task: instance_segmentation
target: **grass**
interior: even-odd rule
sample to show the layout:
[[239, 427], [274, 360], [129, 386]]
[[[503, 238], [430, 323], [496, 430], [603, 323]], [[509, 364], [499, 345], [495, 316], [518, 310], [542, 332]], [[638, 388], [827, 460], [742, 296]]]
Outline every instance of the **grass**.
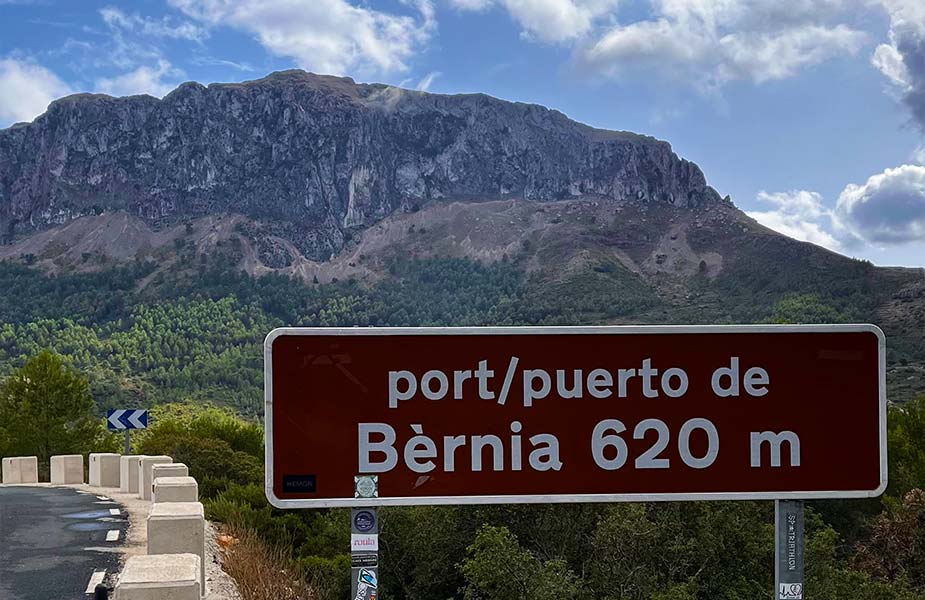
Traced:
[[243, 600], [315, 600], [317, 596], [293, 566], [288, 553], [283, 549], [267, 544], [254, 530], [232, 528], [226, 532], [225, 540], [229, 540], [222, 550], [222, 568], [234, 579]]

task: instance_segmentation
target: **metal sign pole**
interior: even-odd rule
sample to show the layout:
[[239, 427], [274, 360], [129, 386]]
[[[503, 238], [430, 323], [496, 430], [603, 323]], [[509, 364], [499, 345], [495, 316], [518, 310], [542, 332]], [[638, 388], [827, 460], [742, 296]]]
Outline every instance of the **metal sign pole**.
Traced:
[[130, 455], [131, 453], [130, 433], [131, 429], [125, 429], [124, 440], [124, 455]]
[[376, 600], [379, 595], [378, 560], [378, 541], [379, 523], [378, 510], [374, 508], [352, 508], [351, 513], [351, 600]]
[[775, 600], [804, 600], [804, 506], [803, 501], [776, 500], [775, 508]]

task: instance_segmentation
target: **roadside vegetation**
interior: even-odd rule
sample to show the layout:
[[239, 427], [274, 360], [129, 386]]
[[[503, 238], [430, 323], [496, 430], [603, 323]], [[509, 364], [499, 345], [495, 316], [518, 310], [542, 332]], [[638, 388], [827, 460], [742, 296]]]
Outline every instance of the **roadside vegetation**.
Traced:
[[[646, 503], [642, 504], [382, 508], [382, 598], [486, 600], [542, 599], [693, 600], [712, 598], [770, 599], [773, 571], [773, 507], [771, 502]], [[268, 504], [263, 492], [263, 431], [259, 423], [243, 419], [227, 408], [188, 404], [166, 404], [152, 411], [150, 428], [135, 435], [135, 453], [168, 454], [187, 464], [199, 483], [208, 518], [222, 523], [235, 542], [224, 551], [224, 567], [238, 582], [246, 598], [339, 599], [349, 594], [349, 516], [346, 510], [279, 511]], [[807, 513], [807, 586], [815, 599], [908, 600], [925, 596], [925, 422], [924, 396], [889, 412], [890, 488], [881, 500], [810, 503]], [[0, 411], [23, 405], [19, 396], [24, 375], [39, 388], [62, 381], [60, 358], [45, 352], [3, 382]], [[63, 425], [48, 447], [48, 452], [79, 451], [119, 444], [120, 436], [106, 433], [99, 421], [77, 419], [78, 427]], [[30, 449], [36, 433], [16, 428], [4, 431], [5, 448]], [[70, 386], [80, 373], [68, 371]], [[59, 366], [42, 371], [37, 367], [50, 364]]]
[[299, 572], [295, 570], [286, 549], [278, 545], [271, 545], [251, 529], [228, 528], [223, 539], [229, 539], [228, 546], [222, 551], [222, 567], [235, 581], [242, 600], [314, 600], [317, 596]]
[[[50, 454], [119, 450], [122, 436], [105, 431], [105, 408], [152, 407], [149, 430], [133, 436], [136, 453], [168, 454], [190, 466], [211, 519], [222, 523], [237, 541], [225, 551], [225, 567], [253, 597], [343, 599], [349, 591], [349, 513], [343, 510], [280, 511], [267, 504], [264, 494], [262, 407], [262, 338], [278, 325], [506, 325], [622, 322], [839, 322], [876, 320], [875, 307], [863, 276], [868, 267], [858, 262], [856, 284], [828, 276], [777, 283], [730, 278], [695, 285], [690, 300], [673, 305], [627, 271], [606, 264], [580, 275], [575, 287], [533, 278], [512, 261], [486, 266], [456, 258], [394, 263], [390, 278], [367, 287], [350, 281], [311, 286], [273, 275], [250, 279], [222, 260], [195, 266], [195, 277], [137, 283], [153, 271], [146, 264], [100, 274], [46, 276], [21, 265], [0, 262], [0, 455], [38, 454], [44, 462]], [[382, 510], [381, 599], [512, 600], [522, 598], [592, 600], [750, 600], [771, 598], [773, 567], [773, 505], [769, 502], [390, 508]], [[889, 414], [890, 487], [881, 499], [810, 503], [807, 513], [807, 586], [814, 600], [908, 600], [925, 597], [925, 430], [925, 395], [892, 407]], [[891, 363], [921, 363], [925, 351], [911, 332], [891, 338]], [[906, 383], [911, 399], [918, 383]]]

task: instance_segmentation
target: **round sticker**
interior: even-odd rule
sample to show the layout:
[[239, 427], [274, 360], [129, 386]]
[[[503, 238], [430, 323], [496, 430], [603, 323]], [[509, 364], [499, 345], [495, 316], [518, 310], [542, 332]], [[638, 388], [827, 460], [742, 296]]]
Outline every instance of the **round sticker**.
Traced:
[[355, 486], [356, 496], [362, 498], [371, 498], [377, 496], [377, 478], [374, 476], [361, 476], [359, 477], [355, 477]]
[[357, 531], [364, 533], [371, 531], [375, 525], [375, 517], [371, 511], [358, 511], [354, 516], [354, 526]]

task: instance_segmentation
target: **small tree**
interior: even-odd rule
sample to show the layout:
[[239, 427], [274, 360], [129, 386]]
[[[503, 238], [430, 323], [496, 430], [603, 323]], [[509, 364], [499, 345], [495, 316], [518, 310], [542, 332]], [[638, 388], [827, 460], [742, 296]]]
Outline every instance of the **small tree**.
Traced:
[[22, 367], [0, 383], [0, 455], [35, 455], [43, 466], [47, 464], [51, 456], [56, 454], [83, 453], [90, 451], [101, 432], [99, 422], [92, 414], [94, 404], [87, 379], [80, 373], [66, 364], [61, 356], [46, 350], [34, 356]]
[[925, 488], [925, 434], [925, 393], [903, 405], [891, 407], [888, 417], [888, 431], [889, 481], [888, 496], [894, 501], [900, 501], [908, 491], [918, 488]]
[[464, 593], [465, 600], [518, 600], [524, 598], [543, 600], [565, 600], [577, 598], [580, 593], [580, 584], [574, 573], [570, 571], [564, 561], [558, 560], [541, 561], [520, 545], [516, 537], [505, 527], [496, 527], [485, 525], [478, 530], [474, 541], [467, 549], [467, 556], [460, 567], [467, 583]]
[[888, 581], [903, 580], [920, 592], [925, 591], [925, 490], [915, 489], [905, 494], [900, 505], [883, 513], [875, 522], [870, 540], [859, 545], [854, 561], [856, 567], [877, 579]]

